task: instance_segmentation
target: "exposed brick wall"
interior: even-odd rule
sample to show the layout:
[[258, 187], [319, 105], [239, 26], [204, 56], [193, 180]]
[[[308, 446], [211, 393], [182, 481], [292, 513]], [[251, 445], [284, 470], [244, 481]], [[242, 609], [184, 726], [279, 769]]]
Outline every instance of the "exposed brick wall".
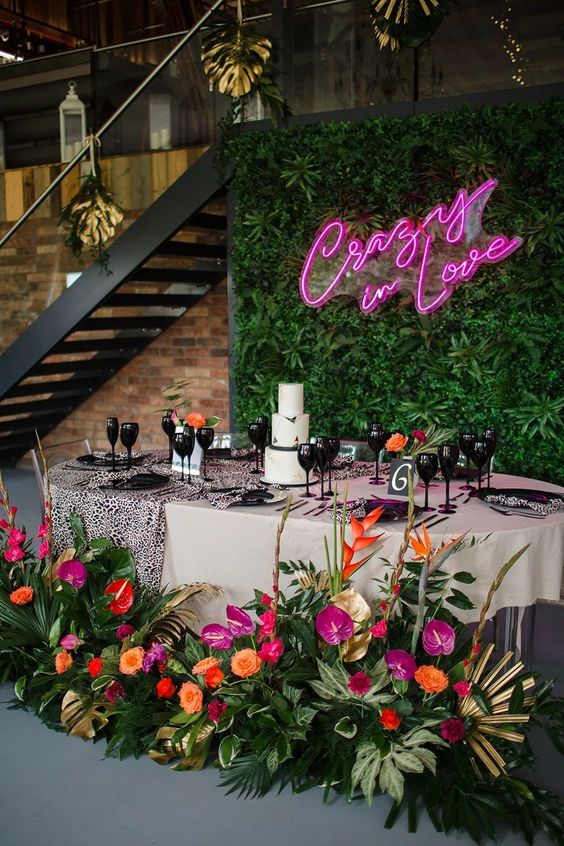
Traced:
[[154, 409], [162, 407], [161, 389], [176, 379], [192, 379], [189, 389], [193, 409], [210, 416], [214, 414], [223, 418], [217, 429], [227, 431], [229, 410], [227, 286], [224, 281], [203, 298], [196, 305], [69, 416], [45, 439], [45, 443], [59, 443], [88, 436], [93, 448], [108, 448], [105, 430], [106, 416], [117, 416], [121, 423], [129, 419], [140, 424], [139, 446], [143, 449], [159, 447], [165, 449], [166, 439], [161, 429], [159, 414], [152, 413]]

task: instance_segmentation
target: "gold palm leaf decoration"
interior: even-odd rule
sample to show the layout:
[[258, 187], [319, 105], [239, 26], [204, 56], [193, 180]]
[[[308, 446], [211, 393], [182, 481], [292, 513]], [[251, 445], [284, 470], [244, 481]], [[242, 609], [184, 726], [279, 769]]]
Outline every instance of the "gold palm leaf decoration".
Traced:
[[442, 19], [446, 6], [445, 0], [373, 0], [369, 5], [372, 27], [380, 48], [390, 47], [391, 51], [397, 51], [403, 46], [416, 47], [430, 36]]
[[[488, 738], [488, 736], [498, 737], [509, 742], [522, 743], [525, 735], [504, 727], [529, 722], [529, 713], [509, 713], [509, 704], [518, 677], [525, 668], [520, 661], [505, 669], [514, 653], [508, 652], [481, 681], [494, 648], [494, 644], [489, 644], [471, 670], [466, 680], [479, 686], [492, 714], [487, 714], [471, 694], [459, 700], [457, 713], [461, 720], [472, 719], [471, 728], [466, 732], [465, 740], [492, 775], [497, 776], [506, 773], [506, 765], [503, 758]], [[519, 679], [525, 691], [536, 684], [531, 676]], [[524, 707], [531, 707], [534, 703], [534, 697], [524, 698]]]
[[215, 29], [203, 40], [201, 56], [205, 73], [220, 93], [236, 98], [249, 94], [252, 88], [259, 80], [264, 71], [271, 52], [272, 45], [269, 39], [256, 33], [243, 19], [242, 7], [239, 0], [236, 19]]
[[198, 614], [188, 603], [209, 601], [222, 595], [222, 591], [219, 587], [206, 583], [195, 583], [191, 585], [182, 586], [164, 606], [149, 628], [147, 635], [150, 640], [156, 640], [171, 649], [177, 648], [182, 643], [187, 632], [198, 620]]
[[107, 705], [87, 704], [78, 693], [70, 689], [65, 695], [61, 704], [61, 722], [68, 734], [86, 739], [92, 739], [99, 730], [107, 725], [108, 719], [106, 715]]
[[299, 584], [303, 591], [313, 587], [317, 591], [325, 591], [329, 586], [329, 578], [326, 570], [321, 570], [314, 574], [306, 570], [297, 572], [296, 577]]
[[209, 722], [201, 728], [191, 746], [190, 753], [186, 754], [191, 742], [190, 733], [184, 735], [180, 741], [174, 743], [173, 738], [179, 727], [172, 725], [164, 725], [157, 731], [156, 738], [158, 742], [158, 748], [149, 750], [149, 755], [157, 764], [166, 765], [175, 759], [181, 759], [172, 769], [179, 770], [200, 770], [204, 766], [214, 732], [214, 726]]

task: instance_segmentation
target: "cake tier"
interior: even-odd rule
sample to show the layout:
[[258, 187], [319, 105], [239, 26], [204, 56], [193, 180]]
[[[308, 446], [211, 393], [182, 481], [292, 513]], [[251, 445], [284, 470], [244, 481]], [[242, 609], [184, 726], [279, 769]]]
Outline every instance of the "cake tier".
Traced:
[[286, 450], [267, 447], [265, 451], [265, 478], [268, 482], [289, 485], [296, 485], [305, 484], [305, 472], [298, 463], [297, 450]]
[[304, 389], [303, 384], [295, 383], [281, 383], [278, 387], [278, 413], [283, 416], [289, 418], [293, 418], [302, 414], [304, 409]]
[[296, 447], [301, 443], [306, 443], [309, 439], [309, 414], [301, 414], [293, 418], [289, 418], [281, 414], [276, 413], [272, 415], [272, 446], [289, 448]]

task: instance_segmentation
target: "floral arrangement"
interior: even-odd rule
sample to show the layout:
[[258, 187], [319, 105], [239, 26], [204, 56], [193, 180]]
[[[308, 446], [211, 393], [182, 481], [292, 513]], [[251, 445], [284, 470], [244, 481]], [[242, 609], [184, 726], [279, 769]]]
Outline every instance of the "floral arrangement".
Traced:
[[409, 455], [414, 457], [421, 452], [436, 452], [438, 446], [448, 442], [453, 436], [453, 430], [440, 427], [433, 424], [425, 430], [415, 429], [411, 431], [411, 441], [410, 437], [400, 432], [392, 433], [384, 445], [386, 450], [390, 453], [394, 453], [399, 456]]
[[170, 414], [176, 426], [189, 425], [197, 429], [205, 426], [213, 428], [220, 422], [221, 418], [216, 416], [207, 417], [199, 412], [190, 412], [191, 402], [187, 395], [186, 390], [191, 380], [187, 379], [176, 380], [173, 384], [162, 389], [161, 392], [166, 404], [164, 408], [156, 409], [157, 412]]
[[[194, 621], [183, 604], [188, 597], [213, 595], [212, 586], [191, 586], [166, 595], [150, 595], [135, 583], [134, 564], [127, 550], [115, 549], [108, 540], [87, 540], [79, 517], [71, 515], [76, 545], [52, 564], [48, 557], [49, 517], [38, 532], [42, 550], [36, 556], [4, 492], [5, 519], [0, 524], [5, 565], [0, 571], [0, 660], [5, 678], [13, 677], [19, 705], [34, 710], [49, 724], [85, 738], [106, 736], [108, 755], [149, 754], [157, 763], [198, 770], [210, 759], [219, 767], [226, 787], [245, 796], [263, 796], [271, 787], [289, 784], [297, 791], [320, 785], [327, 800], [335, 791], [348, 801], [387, 794], [392, 800], [387, 827], [406, 809], [409, 831], [415, 831], [420, 810], [425, 808], [438, 831], [466, 830], [476, 842], [495, 835], [500, 823], [522, 832], [529, 843], [541, 828], [558, 844], [563, 843], [564, 808], [560, 798], [526, 780], [518, 770], [535, 759], [526, 734], [532, 725], [544, 727], [560, 751], [564, 752], [564, 701], [552, 697], [552, 681], [542, 683], [509, 654], [492, 659], [493, 646], [483, 640], [491, 597], [524, 550], [517, 551], [496, 576], [473, 634], [456, 618], [455, 610], [473, 607], [462, 588], [474, 580], [469, 572], [446, 572], [445, 561], [476, 541], [462, 534], [434, 548], [425, 527], [413, 529], [413, 491], [409, 515], [399, 555], [379, 582], [381, 598], [371, 606], [355, 589], [350, 579], [380, 551], [382, 534], [373, 534], [382, 510], [376, 510], [363, 520], [334, 521], [322, 570], [310, 562], [280, 562], [280, 540], [288, 510], [284, 512], [277, 536], [272, 586], [268, 593], [258, 590], [245, 608], [227, 605], [224, 619], [204, 627], [198, 637], [188, 628]], [[281, 590], [281, 573], [289, 579], [289, 588]]]

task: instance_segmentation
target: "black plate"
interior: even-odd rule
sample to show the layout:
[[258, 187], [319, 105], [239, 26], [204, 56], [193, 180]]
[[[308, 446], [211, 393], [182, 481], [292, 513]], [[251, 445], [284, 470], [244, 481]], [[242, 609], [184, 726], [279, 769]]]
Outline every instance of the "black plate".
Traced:
[[476, 496], [487, 504], [499, 507], [510, 507], [512, 510], [521, 508], [528, 511], [528, 506], [505, 506], [501, 503], [489, 503], [485, 497], [501, 495], [508, 497], [514, 497], [540, 503], [545, 504], [551, 499], [555, 499], [564, 501], [564, 495], [555, 492], [530, 489], [512, 488], [486, 488], [476, 493]]
[[170, 479], [166, 476], [154, 473], [139, 473], [124, 480], [116, 480], [115, 484], [103, 485], [99, 488], [105, 490], [124, 491], [130, 491], [147, 490], [163, 486], [169, 483]]
[[[369, 514], [381, 506], [384, 505], [384, 511], [377, 522], [388, 522], [406, 519], [408, 511], [408, 502], [401, 500], [397, 500], [383, 499], [381, 500], [370, 500], [366, 505], [366, 512]], [[423, 508], [415, 504], [414, 509], [414, 516], [416, 517], [423, 512]]]
[[[81, 464], [84, 469], [91, 469], [95, 470], [104, 469], [112, 469], [113, 466], [111, 456], [97, 456], [93, 454], [87, 454], [74, 459]], [[115, 464], [115, 470], [128, 468], [127, 458], [120, 457], [116, 457]], [[137, 455], [139, 456], [133, 456], [131, 461], [132, 465], [138, 465], [146, 456]]]

